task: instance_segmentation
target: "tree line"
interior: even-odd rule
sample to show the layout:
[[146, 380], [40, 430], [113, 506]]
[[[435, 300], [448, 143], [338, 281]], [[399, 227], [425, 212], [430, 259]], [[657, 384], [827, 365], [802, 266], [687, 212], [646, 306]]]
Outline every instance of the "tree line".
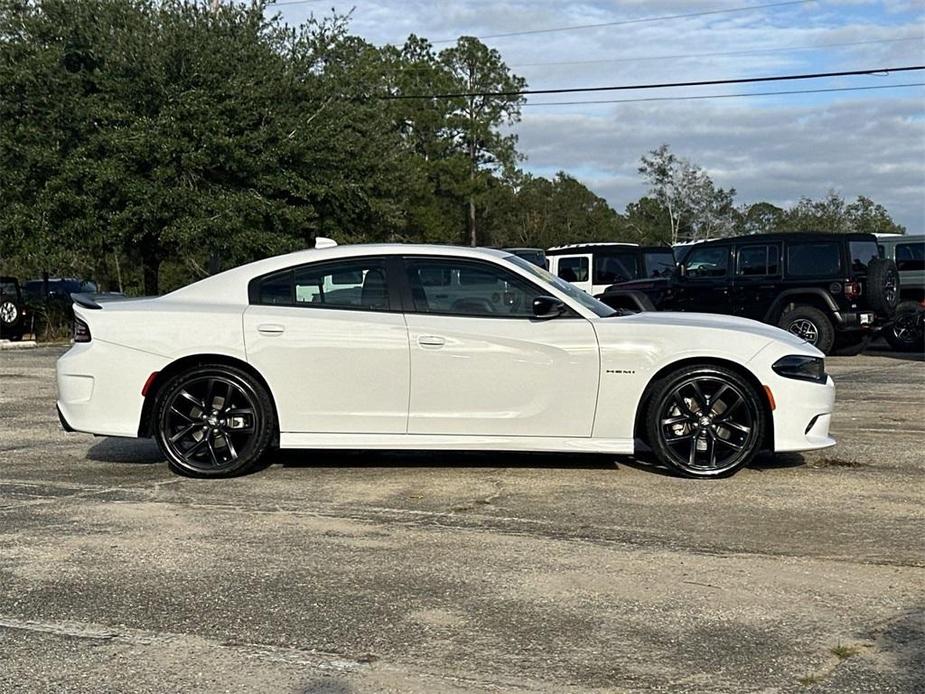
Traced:
[[[469, 36], [438, 52], [425, 38], [412, 35], [401, 45], [376, 46], [349, 32], [349, 15], [330, 14], [292, 27], [263, 2], [220, 4], [197, 0], [0, 0], [0, 257], [3, 273], [34, 277], [43, 272], [96, 278], [109, 289], [155, 294], [238, 263], [311, 245], [316, 236], [330, 236], [341, 242], [428, 242], [541, 247], [581, 241], [628, 241], [663, 245], [689, 238], [790, 229], [901, 231], [883, 207], [863, 197], [849, 203], [833, 192], [822, 201], [803, 200], [786, 211], [768, 203], [735, 206], [735, 190], [717, 188], [704, 171], [663, 146], [641, 157], [640, 172], [650, 192], [620, 213], [566, 171], [549, 179], [524, 172], [512, 127], [520, 120], [525, 80], [511, 71], [498, 51]], [[466, 96], [501, 92], [510, 96]], [[457, 93], [451, 98], [416, 98]]]

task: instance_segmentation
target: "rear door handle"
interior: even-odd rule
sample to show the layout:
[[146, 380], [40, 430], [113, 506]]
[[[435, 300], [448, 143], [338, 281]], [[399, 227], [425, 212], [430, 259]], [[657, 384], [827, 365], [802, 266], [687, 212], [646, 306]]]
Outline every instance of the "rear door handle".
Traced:
[[261, 324], [257, 326], [258, 332], [265, 335], [282, 335], [285, 331], [285, 326], [278, 324]]
[[445, 338], [437, 336], [424, 335], [418, 337], [418, 344], [424, 347], [441, 347], [445, 345]]

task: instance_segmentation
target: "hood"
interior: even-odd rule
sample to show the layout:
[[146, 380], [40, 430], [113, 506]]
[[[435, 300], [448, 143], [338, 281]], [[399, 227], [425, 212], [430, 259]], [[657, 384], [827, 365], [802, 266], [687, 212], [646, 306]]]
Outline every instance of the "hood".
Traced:
[[738, 333], [746, 333], [753, 336], [786, 344], [806, 350], [817, 351], [805, 341], [795, 335], [779, 328], [757, 321], [739, 317], [718, 314], [646, 311], [630, 315], [608, 318], [601, 320], [626, 322], [640, 327], [647, 326], [708, 329], [728, 331]]

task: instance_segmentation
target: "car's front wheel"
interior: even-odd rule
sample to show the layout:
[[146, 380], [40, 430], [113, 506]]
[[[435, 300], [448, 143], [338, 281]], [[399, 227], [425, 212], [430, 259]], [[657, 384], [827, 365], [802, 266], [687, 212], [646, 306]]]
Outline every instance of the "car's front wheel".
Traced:
[[171, 468], [179, 474], [200, 477], [224, 477], [243, 474], [255, 466], [270, 444], [274, 430], [274, 411], [268, 391], [257, 379], [241, 369], [224, 365], [204, 365], [189, 369], [172, 377], [160, 390], [155, 408], [155, 437]]
[[735, 371], [721, 366], [684, 366], [653, 384], [647, 414], [647, 439], [659, 461], [690, 477], [715, 478], [731, 474], [750, 462], [760, 449], [765, 429], [765, 409], [761, 395], [753, 385]]

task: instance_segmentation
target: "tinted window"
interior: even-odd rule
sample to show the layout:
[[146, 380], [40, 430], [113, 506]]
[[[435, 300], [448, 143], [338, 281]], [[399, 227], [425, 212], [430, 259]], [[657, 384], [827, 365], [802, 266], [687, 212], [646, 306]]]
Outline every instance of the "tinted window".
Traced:
[[261, 281], [258, 294], [259, 303], [274, 305], [292, 305], [328, 308], [379, 310], [390, 310], [390, 303], [385, 270], [382, 262], [377, 259], [352, 259], [340, 262], [311, 265], [271, 275]]
[[895, 254], [895, 261], [899, 271], [920, 271], [925, 270], [925, 243], [905, 243], [901, 244], [897, 244]]
[[0, 295], [9, 295], [13, 296], [17, 295], [17, 287], [15, 283], [11, 282], [2, 281], [0, 284]]
[[779, 266], [778, 249], [776, 245], [745, 246], [738, 249], [737, 274], [741, 276], [765, 276], [778, 274]]
[[633, 280], [638, 277], [637, 253], [633, 251], [600, 251], [593, 254], [593, 284], [611, 284]]
[[822, 241], [820, 242], [796, 242], [789, 245], [787, 253], [787, 273], [792, 276], [828, 276], [837, 274], [840, 269], [840, 261], [839, 257], [840, 243], [833, 241]]
[[852, 270], [856, 272], [862, 272], [866, 271], [868, 266], [871, 261], [880, 257], [880, 250], [875, 241], [850, 241], [849, 248]]
[[675, 269], [675, 260], [673, 252], [667, 249], [664, 251], [649, 251], [644, 254], [645, 266], [645, 276], [648, 278], [668, 277], [672, 275]]
[[727, 274], [729, 250], [726, 246], [710, 246], [692, 249], [688, 255], [685, 264], [688, 276], [693, 277], [723, 277]]
[[583, 282], [588, 280], [589, 272], [589, 266], [588, 259], [584, 257], [564, 257], [559, 259], [558, 266], [558, 276], [563, 279], [570, 282]]
[[[513, 273], [489, 263], [451, 259], [407, 259], [406, 265], [415, 311], [423, 313], [432, 313], [467, 316], [500, 317], [533, 317], [533, 299], [542, 294], [536, 287]], [[450, 282], [443, 286], [428, 285], [424, 280], [437, 276], [447, 276]]]

